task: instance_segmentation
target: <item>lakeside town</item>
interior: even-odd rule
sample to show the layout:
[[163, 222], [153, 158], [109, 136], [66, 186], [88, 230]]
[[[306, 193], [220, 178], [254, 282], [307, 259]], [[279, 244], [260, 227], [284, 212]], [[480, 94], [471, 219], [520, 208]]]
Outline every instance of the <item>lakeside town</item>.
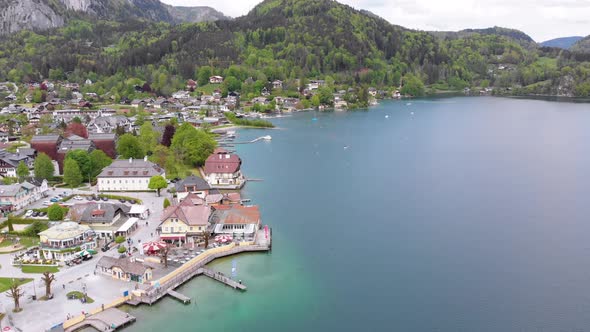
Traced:
[[[271, 250], [271, 228], [262, 222], [260, 207], [241, 195], [240, 190], [248, 180], [241, 170], [242, 160], [231, 148], [235, 135], [232, 122], [244, 116], [228, 108], [239, 99], [226, 98], [200, 99], [183, 98], [191, 88], [180, 92], [172, 99], [157, 98], [128, 101], [117, 108], [93, 107], [89, 101], [83, 100], [76, 85], [67, 84], [74, 99], [68, 101], [54, 97], [30, 107], [11, 105], [1, 110], [0, 115], [10, 115], [0, 126], [0, 175], [4, 184], [0, 185], [0, 291], [6, 294], [1, 302], [1, 323], [5, 331], [73, 331], [89, 326], [99, 330], [115, 330], [133, 322], [135, 318], [116, 308], [122, 305], [151, 305], [164, 296], [171, 296], [186, 304], [192, 300], [173, 290], [196, 275], [204, 275], [237, 290], [246, 290], [247, 283], [234, 274], [228, 275], [207, 268], [206, 264], [215, 259], [244, 252], [259, 251], [266, 252]], [[55, 88], [47, 81], [31, 90], [42, 88], [50, 95]], [[280, 105], [290, 105], [295, 100], [286, 100]]]

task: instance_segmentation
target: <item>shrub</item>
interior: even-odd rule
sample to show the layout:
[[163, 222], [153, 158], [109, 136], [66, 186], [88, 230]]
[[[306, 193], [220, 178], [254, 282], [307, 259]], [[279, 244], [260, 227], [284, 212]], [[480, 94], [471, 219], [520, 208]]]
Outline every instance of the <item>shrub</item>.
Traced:
[[57, 204], [54, 204], [49, 207], [48, 206], [47, 212], [48, 218], [53, 221], [63, 220], [65, 215], [64, 210], [61, 206]]
[[163, 207], [164, 209], [171, 205], [170, 200], [169, 202], [168, 198], [165, 198], [163, 202]]
[[115, 242], [118, 244], [125, 242], [125, 237], [123, 236], [118, 236], [115, 238]]
[[127, 250], [125, 246], [120, 246], [118, 249], [118, 253], [125, 253]]

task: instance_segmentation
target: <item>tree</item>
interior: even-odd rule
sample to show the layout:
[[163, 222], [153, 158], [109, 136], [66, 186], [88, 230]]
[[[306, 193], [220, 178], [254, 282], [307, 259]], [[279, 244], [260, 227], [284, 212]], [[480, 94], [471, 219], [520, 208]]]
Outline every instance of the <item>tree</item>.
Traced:
[[76, 161], [72, 158], [64, 160], [64, 174], [63, 178], [65, 183], [72, 188], [77, 187], [81, 184], [83, 179], [82, 174], [78, 165]]
[[6, 296], [13, 299], [14, 303], [14, 307], [13, 312], [18, 312], [22, 311], [22, 308], [20, 308], [20, 298], [24, 295], [24, 291], [21, 289], [19, 284], [13, 279], [13, 283], [11, 285], [9, 289], [6, 293]]
[[125, 237], [123, 236], [118, 236], [115, 238], [115, 242], [118, 244], [125, 242]]
[[19, 177], [19, 181], [23, 181], [23, 179], [29, 176], [29, 169], [27, 165], [22, 161], [20, 161], [17, 167], [16, 172], [17, 176]]
[[47, 210], [47, 214], [48, 218], [52, 221], [56, 221], [63, 220], [64, 216], [64, 211], [61, 206], [56, 203], [55, 203], [50, 206], [49, 206]]
[[171, 205], [171, 204], [168, 198], [165, 198], [163, 202], [163, 208], [165, 209]]
[[70, 150], [66, 155], [66, 160], [71, 159], [75, 160], [80, 170], [83, 179], [88, 179], [92, 169], [91, 161], [87, 152], [82, 150]]
[[143, 150], [147, 155], [151, 155], [158, 143], [159, 133], [153, 129], [153, 125], [149, 122], [145, 122], [145, 123], [141, 125], [138, 138], [140, 144]]
[[40, 153], [36, 158], [34, 164], [34, 173], [36, 178], [44, 179], [49, 180], [53, 177], [55, 170], [53, 163], [49, 156], [44, 153]]
[[156, 175], [151, 177], [147, 187], [150, 189], [157, 190], [158, 197], [159, 195], [160, 197], [160, 190], [167, 187], [167, 183], [163, 176], [157, 175]]
[[91, 167], [90, 176], [94, 178], [100, 174], [103, 169], [111, 164], [113, 160], [101, 150], [95, 150], [90, 153], [89, 158]]
[[170, 251], [169, 245], [166, 245], [164, 248], [160, 249], [160, 255], [163, 261], [165, 269], [166, 268], [168, 267], [168, 259], [169, 249]]
[[400, 92], [404, 95], [419, 96], [424, 95], [425, 90], [424, 85], [420, 78], [414, 75], [410, 74], [405, 74], [403, 82], [403, 86]]
[[120, 253], [121, 254], [126, 252], [127, 250], [125, 246], [120, 246], [118, 249], [118, 253]]
[[202, 237], [205, 243], [205, 250], [208, 247], [210, 236], [211, 235], [208, 230], [204, 230], [202, 233]]
[[209, 81], [210, 76], [212, 76], [212, 72], [211, 67], [207, 66], [203, 66], [198, 69], [197, 78], [197, 82], [199, 86], [201, 86], [206, 85]]
[[75, 135], [85, 138], [88, 138], [88, 132], [86, 126], [80, 123], [76, 122], [72, 122], [66, 126], [65, 132], [66, 136]]
[[119, 139], [117, 145], [117, 152], [119, 156], [126, 159], [129, 158], [142, 158], [145, 154], [138, 139], [134, 136], [130, 134], [123, 134]]
[[43, 271], [43, 275], [41, 279], [45, 284], [45, 291], [46, 289], [45, 295], [48, 299], [50, 297], [51, 293], [51, 285], [56, 279], [54, 274], [48, 271], [44, 272]]
[[198, 130], [185, 121], [177, 130], [175, 134], [170, 147], [177, 160], [187, 165], [195, 166], [199, 166], [203, 165], [208, 156], [211, 154], [216, 146], [216, 142], [210, 134], [202, 130]]
[[167, 124], [165, 127], [164, 132], [162, 138], [161, 144], [167, 147], [170, 147], [172, 140], [173, 137], [175, 133], [175, 129], [174, 125], [170, 124]]

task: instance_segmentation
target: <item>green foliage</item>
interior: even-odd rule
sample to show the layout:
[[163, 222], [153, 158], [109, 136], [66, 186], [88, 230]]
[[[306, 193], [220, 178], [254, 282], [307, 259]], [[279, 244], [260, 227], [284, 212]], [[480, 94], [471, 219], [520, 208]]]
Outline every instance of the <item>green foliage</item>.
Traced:
[[22, 161], [20, 161], [17, 167], [16, 172], [17, 175], [21, 180], [29, 176], [29, 169], [27, 165]]
[[125, 242], [125, 237], [123, 236], [117, 236], [115, 239], [115, 243], [120, 244], [124, 242]]
[[[66, 155], [66, 160], [71, 159], [76, 161], [83, 179], [88, 179], [92, 171], [92, 166], [91, 161], [87, 152], [82, 150], [70, 150]], [[64, 173], [65, 175], [65, 170]]]
[[151, 155], [158, 143], [158, 139], [160, 134], [155, 130], [150, 122], [146, 122], [141, 125], [139, 132], [139, 136], [137, 138], [140, 144], [141, 148], [147, 155]]
[[145, 157], [145, 152], [142, 147], [140, 142], [139, 142], [138, 138], [130, 134], [123, 134], [119, 139], [117, 143], [117, 152], [121, 158], [134, 158], [136, 159]]
[[165, 198], [163, 202], [163, 208], [165, 209], [171, 205], [171, 204], [168, 198]]
[[49, 219], [49, 220], [54, 221], [63, 220], [64, 216], [65, 216], [64, 209], [59, 205], [55, 203], [48, 207], [47, 211], [47, 215]]
[[45, 153], [40, 153], [36, 158], [34, 164], [34, 173], [36, 178], [44, 179], [51, 180], [55, 171], [54, 166], [50, 158]]
[[117, 253], [125, 253], [127, 250], [125, 246], [120, 246], [117, 251], [119, 252]]
[[177, 130], [173, 138], [170, 148], [176, 159], [186, 165], [197, 166], [203, 165], [206, 159], [213, 151], [216, 146], [216, 142], [211, 134], [204, 131], [196, 129], [188, 123], [184, 122]]
[[407, 74], [404, 78], [403, 82], [403, 86], [400, 92], [404, 95], [409, 95], [417, 97], [423, 96], [425, 92], [425, 88], [423, 83], [420, 78], [416, 76], [411, 74]]
[[257, 127], [264, 128], [272, 128], [275, 126], [270, 122], [265, 120], [259, 119], [251, 119], [237, 118], [235, 114], [230, 112], [226, 112], [225, 115], [228, 120], [229, 121], [233, 124], [243, 126]]
[[79, 167], [75, 160], [70, 158], [66, 158], [64, 162], [64, 181], [68, 186], [72, 188], [77, 187], [82, 183], [83, 177]]
[[167, 183], [165, 178], [159, 175], [156, 175], [151, 177], [147, 187], [150, 189], [157, 190], [158, 196], [160, 195], [160, 190], [167, 187]]
[[41, 232], [49, 228], [47, 222], [37, 220], [32, 223], [26, 228], [22, 231], [18, 233], [21, 235], [26, 236], [36, 236]]
[[92, 178], [96, 178], [100, 173], [103, 169], [111, 164], [113, 160], [102, 151], [97, 149], [92, 151], [89, 156], [90, 163], [91, 167], [91, 174]]

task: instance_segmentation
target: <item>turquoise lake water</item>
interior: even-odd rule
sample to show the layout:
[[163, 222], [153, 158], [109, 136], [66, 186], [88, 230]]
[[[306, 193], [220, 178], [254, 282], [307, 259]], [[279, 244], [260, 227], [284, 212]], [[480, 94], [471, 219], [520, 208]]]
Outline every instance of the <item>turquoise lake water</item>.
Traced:
[[237, 146], [246, 176], [265, 180], [248, 184], [242, 194], [261, 206], [263, 222], [273, 227], [273, 249], [271, 254], [249, 254], [214, 262], [212, 267], [229, 275], [233, 259], [237, 260], [238, 276], [249, 288], [244, 294], [200, 276], [178, 290], [194, 299], [190, 306], [166, 298], [155, 305], [130, 310], [139, 320], [124, 331], [547, 331], [590, 331], [590, 104], [580, 104], [485, 97], [384, 102], [368, 111], [346, 112], [308, 112], [273, 120], [280, 130], [239, 130], [238, 142], [270, 134], [273, 141]]

